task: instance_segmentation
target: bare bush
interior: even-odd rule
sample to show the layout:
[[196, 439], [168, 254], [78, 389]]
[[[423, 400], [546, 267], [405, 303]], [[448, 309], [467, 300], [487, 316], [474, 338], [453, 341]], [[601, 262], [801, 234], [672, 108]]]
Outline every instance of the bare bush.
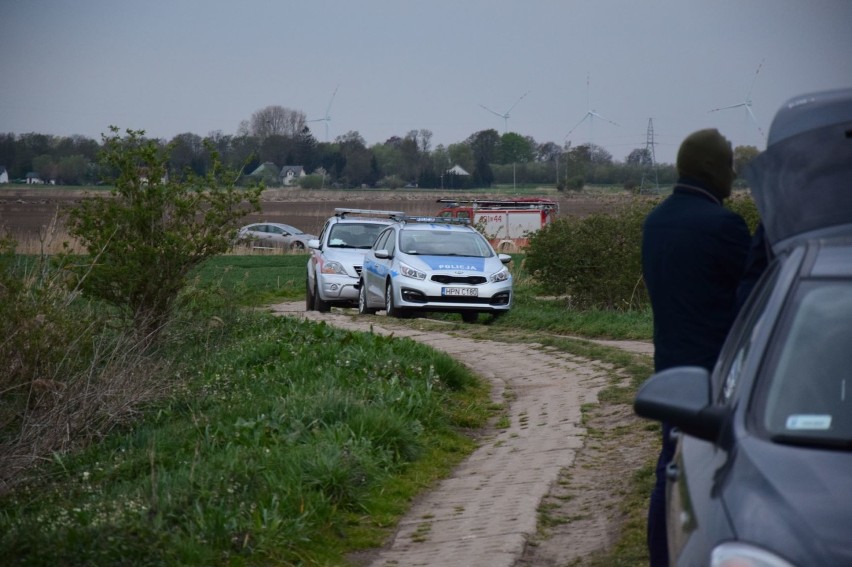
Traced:
[[[167, 386], [161, 377], [168, 374], [163, 367], [163, 363], [146, 356], [137, 341], [128, 335], [114, 339], [100, 339], [85, 366], [70, 360], [56, 366], [49, 377], [38, 377], [20, 385], [25, 395], [17, 398], [11, 422], [4, 423], [0, 440], [0, 494], [30, 477], [35, 466], [77, 448], [83, 447], [102, 438], [116, 427], [130, 423], [139, 416], [141, 407], [165, 395]], [[75, 369], [69, 374], [65, 373], [66, 366]]]
[[0, 390], [0, 493], [27, 477], [27, 471], [44, 460], [101, 437], [114, 427], [133, 418], [140, 405], [160, 395], [164, 389], [161, 364], [143, 353], [147, 342], [115, 331], [107, 318], [66, 284], [66, 265], [55, 263], [49, 255], [25, 256], [16, 254], [15, 241], [0, 238]]

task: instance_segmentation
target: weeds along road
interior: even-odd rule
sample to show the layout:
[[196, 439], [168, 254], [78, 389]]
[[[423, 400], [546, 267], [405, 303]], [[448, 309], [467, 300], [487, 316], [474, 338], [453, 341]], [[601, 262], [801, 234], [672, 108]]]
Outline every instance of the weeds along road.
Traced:
[[[566, 565], [609, 547], [618, 533], [620, 522], [618, 503], [627, 481], [653, 451], [654, 436], [647, 434], [628, 444], [589, 443], [581, 411], [583, 404], [597, 404], [597, 393], [614, 380], [622, 380], [611, 366], [529, 343], [510, 343], [470, 338], [465, 328], [442, 331], [440, 323], [422, 325], [430, 330], [420, 330], [413, 324], [379, 316], [358, 316], [354, 309], [334, 309], [331, 313], [305, 312], [304, 301], [278, 304], [270, 308], [277, 314], [323, 321], [338, 328], [409, 338], [450, 354], [492, 384], [492, 401], [505, 404], [509, 426], [488, 431], [475, 451], [453, 473], [414, 503], [385, 548], [355, 558], [358, 564], [373, 567], [405, 566], [454, 567], [505, 567]], [[637, 420], [628, 406], [595, 418], [594, 428], [620, 427]], [[650, 354], [650, 344], [609, 342], [641, 354]], [[540, 513], [544, 503], [550, 517], [562, 518], [542, 532]]]

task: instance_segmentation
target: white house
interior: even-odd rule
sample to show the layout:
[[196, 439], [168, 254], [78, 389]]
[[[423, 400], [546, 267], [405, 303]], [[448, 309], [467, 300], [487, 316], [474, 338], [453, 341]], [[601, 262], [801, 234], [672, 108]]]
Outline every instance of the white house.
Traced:
[[306, 176], [303, 166], [292, 166], [282, 166], [279, 176], [284, 186], [290, 186], [299, 178]]
[[9, 177], [8, 170], [4, 167], [6, 166], [0, 166], [0, 184], [5, 184], [9, 183]]
[[45, 184], [45, 182], [38, 173], [34, 172], [29, 172], [26, 176], [26, 184]]
[[470, 175], [467, 171], [460, 166], [461, 165], [456, 164], [451, 168], [446, 171], [448, 174], [452, 174], [466, 176]]

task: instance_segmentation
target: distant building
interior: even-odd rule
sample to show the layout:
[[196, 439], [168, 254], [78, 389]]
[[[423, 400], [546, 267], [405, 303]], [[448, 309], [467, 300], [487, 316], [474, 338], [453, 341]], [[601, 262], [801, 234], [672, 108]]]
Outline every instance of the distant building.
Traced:
[[34, 172], [29, 172], [26, 176], [26, 184], [44, 184], [45, 182], [38, 173]]
[[447, 170], [447, 173], [450, 174], [466, 176], [470, 175], [467, 171], [460, 166], [461, 165], [456, 164], [451, 168]]
[[5, 184], [9, 183], [9, 175], [7, 170], [4, 166], [0, 166], [0, 184]]
[[284, 186], [290, 186], [295, 183], [297, 179], [306, 176], [303, 166], [298, 166], [295, 165], [291, 166], [282, 166], [279, 177]]
[[257, 181], [261, 181], [268, 186], [273, 186], [277, 184], [279, 179], [279, 168], [272, 162], [264, 162], [255, 169], [249, 174], [249, 177], [253, 178]]

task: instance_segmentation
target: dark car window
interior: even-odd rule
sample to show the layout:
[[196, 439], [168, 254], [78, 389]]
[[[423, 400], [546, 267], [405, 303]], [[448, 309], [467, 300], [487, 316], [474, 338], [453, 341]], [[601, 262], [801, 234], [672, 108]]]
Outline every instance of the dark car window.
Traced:
[[774, 345], [765, 381], [765, 390], [762, 399], [761, 423], [767, 432], [777, 440], [803, 443], [850, 444], [852, 440], [852, 280], [805, 280], [798, 288], [780, 335]]
[[326, 233], [330, 228], [331, 223], [332, 222], [327, 220], [324, 224], [322, 229], [318, 238], [320, 242], [324, 242], [324, 237]]
[[328, 245], [332, 247], [354, 248], [367, 249], [371, 248], [380, 232], [386, 226], [382, 224], [372, 223], [350, 223], [338, 223], [332, 226], [329, 234]]
[[395, 253], [396, 249], [396, 231], [392, 229], [387, 231], [388, 237], [387, 241], [385, 244], [385, 248], [389, 253], [392, 257]]
[[380, 234], [373, 246], [377, 250], [386, 249], [386, 243], [389, 235], [392, 231], [388, 230]]
[[718, 393], [716, 399], [719, 404], [728, 404], [738, 389], [743, 365], [764, 319], [763, 315], [772, 291], [778, 278], [779, 270], [778, 263], [773, 263], [766, 271], [756, 285], [748, 300], [743, 307], [740, 316], [733, 327], [719, 357], [719, 366], [714, 374], [714, 392]]

